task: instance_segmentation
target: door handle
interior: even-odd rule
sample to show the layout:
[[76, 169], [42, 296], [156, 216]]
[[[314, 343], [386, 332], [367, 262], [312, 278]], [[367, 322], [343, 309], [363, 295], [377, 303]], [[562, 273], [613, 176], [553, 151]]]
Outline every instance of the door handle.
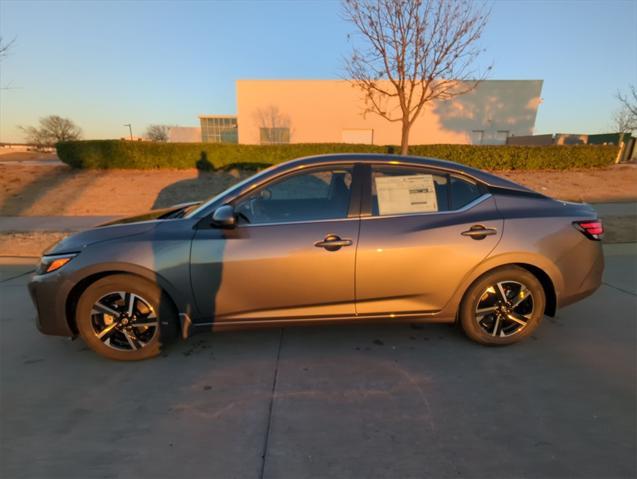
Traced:
[[330, 234], [325, 237], [324, 240], [320, 241], [314, 243], [314, 246], [324, 248], [329, 251], [335, 251], [345, 246], [352, 246], [352, 240], [346, 239], [341, 239], [339, 236]]
[[462, 232], [461, 235], [469, 237], [476, 240], [481, 240], [488, 236], [497, 234], [497, 230], [494, 228], [487, 228], [481, 225], [474, 225], [468, 230]]

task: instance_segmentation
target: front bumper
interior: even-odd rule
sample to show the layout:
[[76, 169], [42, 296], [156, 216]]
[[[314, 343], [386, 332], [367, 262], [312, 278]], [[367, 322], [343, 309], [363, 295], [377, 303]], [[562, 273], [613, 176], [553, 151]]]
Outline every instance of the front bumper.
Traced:
[[73, 284], [64, 277], [63, 270], [43, 275], [34, 275], [28, 284], [29, 293], [37, 311], [36, 321], [36, 325], [39, 331], [44, 334], [71, 337], [76, 335], [71, 328], [67, 319], [67, 299], [72, 288]]

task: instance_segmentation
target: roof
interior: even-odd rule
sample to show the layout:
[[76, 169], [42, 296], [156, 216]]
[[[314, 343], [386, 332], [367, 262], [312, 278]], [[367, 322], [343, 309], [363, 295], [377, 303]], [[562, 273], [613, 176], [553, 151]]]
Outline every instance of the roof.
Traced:
[[456, 172], [475, 179], [490, 186], [529, 192], [534, 190], [488, 172], [459, 163], [435, 158], [384, 154], [364, 153], [343, 153], [341, 154], [329, 154], [304, 157], [278, 164], [273, 170], [297, 166], [330, 164], [343, 162], [374, 163], [385, 163], [393, 165], [414, 165], [425, 166], [434, 169]]

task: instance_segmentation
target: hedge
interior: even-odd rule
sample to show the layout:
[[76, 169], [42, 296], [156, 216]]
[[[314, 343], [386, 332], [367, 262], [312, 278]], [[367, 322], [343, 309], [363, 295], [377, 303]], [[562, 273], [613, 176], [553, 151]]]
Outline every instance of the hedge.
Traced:
[[[62, 161], [74, 168], [113, 168], [146, 169], [167, 168], [184, 169], [196, 167], [202, 169], [224, 169], [235, 167], [254, 169], [300, 157], [319, 154], [355, 152], [380, 153], [399, 152], [399, 147], [369, 145], [337, 144], [246, 145], [201, 143], [170, 143], [136, 142], [117, 140], [88, 140], [57, 143], [57, 154]], [[483, 169], [499, 170], [506, 169], [557, 169], [603, 167], [613, 164], [618, 152], [618, 147], [602, 145], [548, 146], [415, 145], [410, 147], [409, 155], [431, 157], [454, 161]]]

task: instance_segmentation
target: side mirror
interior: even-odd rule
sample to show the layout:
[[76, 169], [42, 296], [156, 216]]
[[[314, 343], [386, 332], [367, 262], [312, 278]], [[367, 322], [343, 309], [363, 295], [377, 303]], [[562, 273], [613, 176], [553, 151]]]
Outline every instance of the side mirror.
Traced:
[[212, 219], [214, 225], [227, 228], [231, 228], [236, 226], [236, 218], [233, 206], [229, 205], [223, 205], [216, 209], [213, 214]]

